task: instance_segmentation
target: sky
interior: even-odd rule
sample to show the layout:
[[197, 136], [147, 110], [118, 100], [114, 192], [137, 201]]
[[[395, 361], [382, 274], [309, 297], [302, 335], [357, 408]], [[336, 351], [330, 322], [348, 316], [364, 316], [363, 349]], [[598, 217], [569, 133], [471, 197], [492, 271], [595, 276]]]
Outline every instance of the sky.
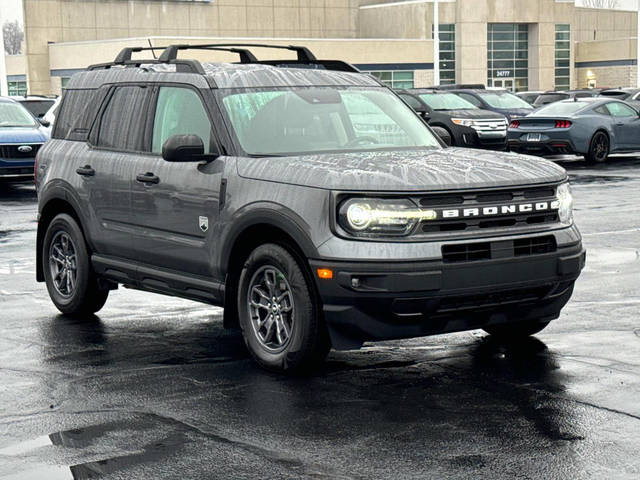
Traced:
[[3, 22], [9, 20], [7, 21], [12, 21], [18, 19], [22, 24], [22, 0], [0, 0], [0, 16]]

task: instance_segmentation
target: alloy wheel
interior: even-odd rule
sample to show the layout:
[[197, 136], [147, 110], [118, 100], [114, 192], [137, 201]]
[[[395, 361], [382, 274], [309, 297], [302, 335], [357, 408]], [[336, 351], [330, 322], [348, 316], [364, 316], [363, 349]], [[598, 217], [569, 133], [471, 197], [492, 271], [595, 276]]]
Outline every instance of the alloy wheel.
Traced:
[[250, 314], [252, 327], [255, 335], [262, 347], [273, 353], [281, 352], [288, 344], [291, 338], [294, 325], [294, 304], [293, 295], [290, 285], [285, 276], [277, 267], [266, 265], [258, 269], [253, 275], [250, 282], [247, 297], [248, 310]]
[[49, 253], [49, 266], [54, 287], [61, 296], [68, 298], [72, 296], [76, 288], [77, 282], [77, 257], [75, 244], [68, 233], [61, 231], [55, 234], [50, 244]]

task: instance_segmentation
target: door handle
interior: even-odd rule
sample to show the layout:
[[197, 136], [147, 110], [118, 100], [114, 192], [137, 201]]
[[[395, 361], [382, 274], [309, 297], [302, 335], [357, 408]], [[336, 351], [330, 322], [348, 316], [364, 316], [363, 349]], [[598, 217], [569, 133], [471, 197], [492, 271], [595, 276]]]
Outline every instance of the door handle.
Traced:
[[154, 184], [158, 184], [160, 180], [158, 176], [155, 175], [151, 172], [147, 172], [143, 174], [139, 174], [135, 177], [138, 182]]
[[614, 124], [617, 126], [622, 126], [626, 125], [622, 122]]
[[94, 176], [96, 172], [95, 171], [90, 165], [85, 165], [84, 167], [80, 167], [76, 169], [76, 173], [82, 176]]

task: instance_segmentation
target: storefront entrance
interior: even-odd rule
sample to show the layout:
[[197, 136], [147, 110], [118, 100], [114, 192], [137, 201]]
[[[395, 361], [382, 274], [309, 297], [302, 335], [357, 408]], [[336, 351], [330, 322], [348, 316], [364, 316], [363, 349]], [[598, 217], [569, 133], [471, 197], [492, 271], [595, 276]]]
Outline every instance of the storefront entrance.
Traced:
[[488, 24], [487, 33], [488, 61], [488, 87], [503, 88], [512, 91], [524, 91], [528, 89], [528, 24]]

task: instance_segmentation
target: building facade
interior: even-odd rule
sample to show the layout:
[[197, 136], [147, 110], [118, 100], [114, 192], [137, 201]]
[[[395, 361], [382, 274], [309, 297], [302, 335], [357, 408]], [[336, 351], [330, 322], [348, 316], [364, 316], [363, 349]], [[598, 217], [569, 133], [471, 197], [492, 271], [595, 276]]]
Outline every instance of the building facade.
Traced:
[[[8, 82], [11, 92], [39, 94], [58, 93], [72, 74], [90, 64], [112, 60], [122, 46], [161, 46], [171, 43], [235, 42], [292, 43], [307, 45], [320, 57], [346, 60], [375, 75], [392, 87], [424, 87], [434, 84], [434, 0], [23, 0], [26, 50], [22, 57], [7, 57]], [[439, 83], [480, 83], [516, 91], [563, 89], [592, 86], [630, 86], [636, 84], [636, 12], [582, 7], [583, 0], [439, 0]], [[201, 59], [232, 61], [231, 57], [200, 52]], [[273, 51], [259, 52], [263, 59], [273, 58]]]

